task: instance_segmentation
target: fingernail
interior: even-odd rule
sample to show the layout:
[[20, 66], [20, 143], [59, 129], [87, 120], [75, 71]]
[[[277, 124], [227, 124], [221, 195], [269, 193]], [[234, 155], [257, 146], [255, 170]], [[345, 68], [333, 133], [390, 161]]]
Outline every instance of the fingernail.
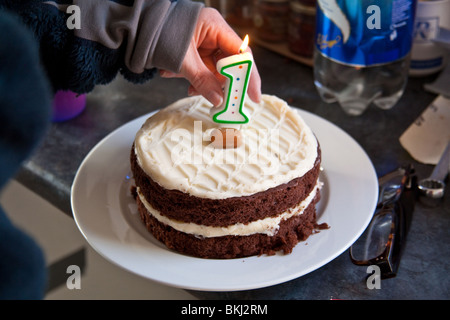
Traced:
[[207, 99], [216, 107], [221, 105], [223, 101], [223, 97], [222, 96], [215, 92], [210, 92], [208, 95]]

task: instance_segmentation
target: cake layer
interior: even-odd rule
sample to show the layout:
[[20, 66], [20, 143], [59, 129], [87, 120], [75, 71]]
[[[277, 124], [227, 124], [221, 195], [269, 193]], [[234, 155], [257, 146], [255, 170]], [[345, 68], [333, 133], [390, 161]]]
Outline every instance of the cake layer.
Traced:
[[169, 248], [185, 254], [206, 258], [233, 258], [274, 253], [281, 250], [288, 254], [299, 241], [305, 240], [314, 230], [316, 225], [316, 203], [320, 197], [320, 186], [319, 177], [321, 161], [320, 145], [312, 131], [304, 122], [297, 111], [291, 108], [282, 100], [273, 96], [263, 95], [261, 103], [255, 104], [248, 98], [243, 110], [251, 120], [244, 125], [231, 125], [240, 132], [241, 142], [232, 148], [216, 147], [211, 141], [212, 132], [221, 132], [220, 125], [212, 121], [209, 112], [212, 106], [201, 96], [182, 99], [156, 113], [146, 121], [136, 135], [130, 154], [131, 168], [135, 182], [134, 192], [141, 220], [152, 234]]
[[220, 199], [201, 198], [175, 190], [166, 189], [147, 175], [140, 166], [133, 148], [130, 154], [132, 170], [136, 185], [149, 204], [162, 215], [175, 220], [210, 226], [227, 226], [239, 223], [247, 223], [269, 217], [276, 216], [302, 202], [312, 191], [316, 185], [320, 171], [321, 156], [320, 147], [317, 147], [315, 163], [312, 169], [305, 174], [286, 183], [249, 196], [235, 197]]
[[268, 217], [245, 224], [241, 223], [233, 224], [228, 226], [216, 227], [196, 224], [191, 222], [184, 222], [171, 219], [162, 215], [148, 203], [138, 187], [136, 191], [136, 195], [145, 207], [148, 213], [154, 217], [160, 222], [172, 227], [178, 231], [206, 238], [211, 237], [216, 237], [232, 235], [237, 236], [245, 236], [260, 233], [272, 236], [276, 234], [279, 228], [281, 221], [286, 220], [296, 215], [303, 214], [304, 210], [308, 207], [313, 200], [320, 191], [321, 183], [318, 181], [313, 190], [304, 201], [274, 217]]
[[260, 103], [254, 103], [247, 98], [243, 109], [250, 119], [248, 123], [237, 126], [242, 136], [242, 144], [236, 148], [215, 148], [210, 141], [212, 131], [220, 125], [212, 121], [210, 114], [211, 104], [201, 96], [182, 99], [156, 113], [146, 121], [136, 135], [134, 143], [137, 163], [148, 176], [165, 190], [176, 190], [199, 198], [218, 199], [249, 196], [288, 183], [294, 179], [301, 177], [315, 167], [318, 154], [318, 143], [312, 131], [305, 123], [297, 111], [289, 107], [286, 102], [274, 96], [263, 95]]
[[302, 213], [281, 221], [277, 232], [272, 236], [261, 233], [257, 233], [245, 236], [223, 236], [206, 238], [197, 236], [179, 231], [159, 221], [148, 212], [144, 204], [137, 198], [138, 210], [141, 218], [146, 227], [154, 236], [158, 240], [163, 243], [169, 248], [181, 253], [198, 257], [205, 258], [226, 259], [243, 257], [266, 254], [270, 255], [274, 254], [278, 251], [282, 251], [286, 254], [291, 253], [293, 248], [297, 245], [299, 241], [304, 241], [313, 233], [316, 227], [316, 212], [315, 205], [320, 198], [320, 192], [317, 192], [313, 200]]

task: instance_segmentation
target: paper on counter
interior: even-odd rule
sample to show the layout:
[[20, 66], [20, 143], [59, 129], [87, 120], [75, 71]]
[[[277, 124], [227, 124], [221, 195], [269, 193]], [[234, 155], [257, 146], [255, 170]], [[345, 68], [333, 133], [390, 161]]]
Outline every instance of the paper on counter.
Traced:
[[450, 99], [439, 95], [410, 126], [401, 136], [399, 140], [401, 144], [409, 153], [414, 159], [422, 163], [436, 165], [446, 146], [450, 139]]

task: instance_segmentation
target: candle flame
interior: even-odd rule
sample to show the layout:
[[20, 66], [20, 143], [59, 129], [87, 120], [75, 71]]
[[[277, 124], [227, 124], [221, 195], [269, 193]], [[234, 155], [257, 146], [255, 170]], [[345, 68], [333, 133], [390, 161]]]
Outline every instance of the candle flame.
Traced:
[[242, 44], [239, 50], [239, 53], [243, 53], [247, 49], [249, 41], [249, 37], [248, 34], [247, 34], [244, 39]]

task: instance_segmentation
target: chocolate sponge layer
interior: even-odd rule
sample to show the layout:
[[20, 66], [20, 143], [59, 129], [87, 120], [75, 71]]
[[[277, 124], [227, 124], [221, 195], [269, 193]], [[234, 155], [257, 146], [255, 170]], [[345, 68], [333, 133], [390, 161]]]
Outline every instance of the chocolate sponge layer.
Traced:
[[160, 222], [149, 213], [138, 197], [136, 199], [140, 216], [147, 229], [151, 232], [156, 239], [165, 244], [168, 248], [184, 254], [204, 258], [225, 259], [238, 258], [256, 255], [266, 254], [271, 255], [278, 251], [282, 251], [286, 254], [291, 253], [293, 248], [297, 245], [299, 241], [304, 241], [313, 233], [316, 228], [316, 212], [315, 205], [320, 198], [320, 192], [318, 191], [317, 195], [311, 203], [302, 214], [294, 216], [281, 222], [279, 230], [274, 236], [270, 236], [263, 234], [257, 234], [245, 236], [227, 236], [207, 238], [201, 238], [193, 235], [180, 232], [171, 227]]
[[302, 177], [296, 178], [285, 184], [248, 196], [219, 199], [202, 198], [190, 195], [177, 190], [170, 190], [166, 189], [150, 178], [139, 165], [133, 146], [130, 154], [131, 168], [135, 183], [152, 207], [159, 211], [163, 215], [171, 219], [203, 225], [212, 226], [227, 226], [238, 223], [246, 223], [277, 215], [296, 205], [305, 199], [313, 189], [316, 184], [320, 170], [321, 157], [320, 146], [318, 146], [318, 155], [313, 168]]

